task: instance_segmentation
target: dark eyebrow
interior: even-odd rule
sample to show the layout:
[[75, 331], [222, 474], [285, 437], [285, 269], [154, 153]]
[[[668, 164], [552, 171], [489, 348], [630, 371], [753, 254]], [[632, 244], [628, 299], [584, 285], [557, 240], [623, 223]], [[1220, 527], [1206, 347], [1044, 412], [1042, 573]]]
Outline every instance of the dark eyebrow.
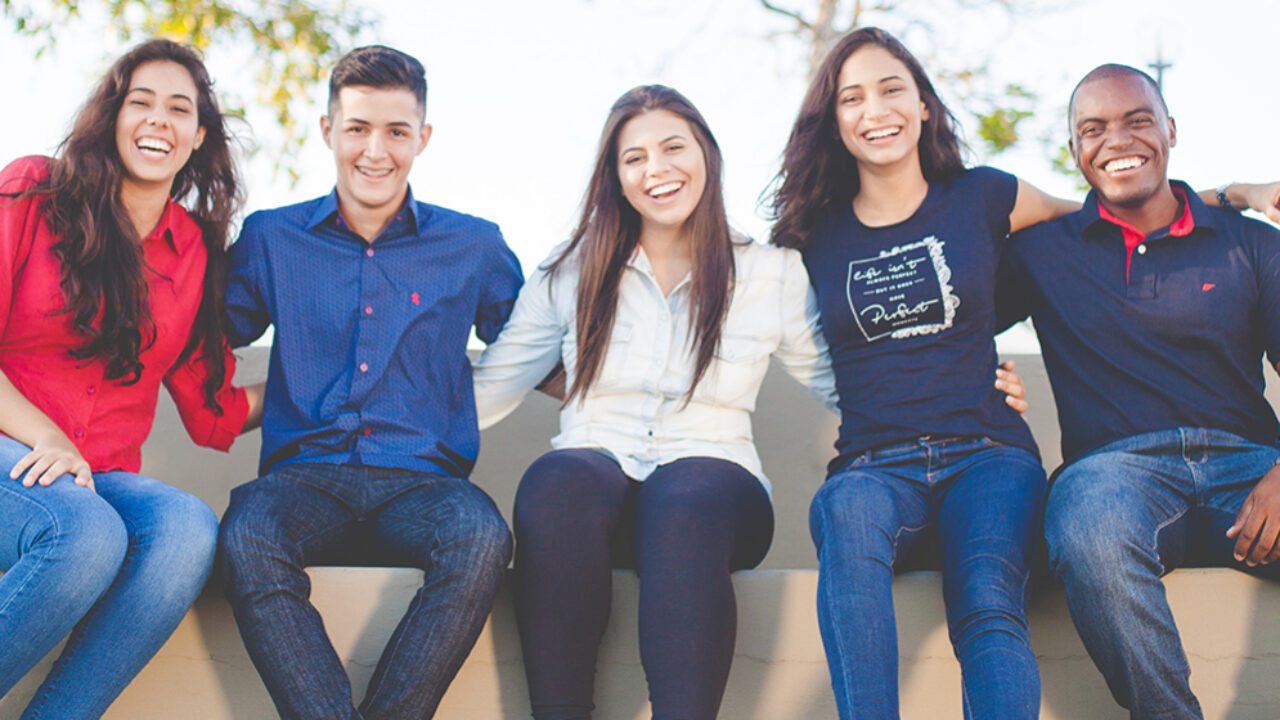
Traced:
[[[342, 118], [344, 123], [354, 123], [364, 125], [373, 125], [370, 121], [355, 117]], [[405, 121], [394, 121], [387, 124], [391, 127], [402, 127], [412, 129], [412, 123]]]
[[[659, 142], [659, 146], [665, 144], [673, 140], [688, 140], [682, 135], [677, 133], [665, 138]], [[642, 150], [642, 148], [635, 146], [622, 149], [619, 154], [621, 155], [634, 150]]]
[[[135, 92], [142, 92], [154, 97], [158, 94], [153, 89], [142, 86], [132, 87], [127, 91], [126, 96]], [[176, 94], [169, 97], [183, 99], [193, 104], [196, 102], [184, 94]]]
[[[1123, 119], [1127, 119], [1135, 115], [1142, 114], [1155, 114], [1154, 108], [1150, 106], [1143, 106], [1129, 111], [1123, 115]], [[1078, 120], [1075, 125], [1078, 128], [1089, 123], [1098, 123], [1105, 124], [1106, 120], [1094, 117], [1089, 117]]]
[[[876, 84], [881, 84], [893, 80], [903, 81], [904, 77], [897, 75], [892, 75], [881, 78]], [[848, 89], [861, 87], [860, 84], [855, 83], [853, 84], [844, 86], [838, 89], [837, 94]]]

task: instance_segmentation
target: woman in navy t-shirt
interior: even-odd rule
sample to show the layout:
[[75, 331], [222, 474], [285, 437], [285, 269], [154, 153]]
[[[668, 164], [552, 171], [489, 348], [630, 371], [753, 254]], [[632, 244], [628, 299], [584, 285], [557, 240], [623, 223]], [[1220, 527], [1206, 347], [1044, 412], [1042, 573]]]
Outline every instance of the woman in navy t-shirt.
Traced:
[[894, 37], [868, 27], [846, 35], [828, 56], [808, 92], [788, 142], [774, 200], [774, 244], [801, 249], [816, 292], [836, 374], [842, 422], [829, 477], [812, 502], [810, 524], [820, 560], [819, 619], [841, 717], [880, 718], [898, 715], [897, 654], [891, 587], [896, 563], [935, 544], [942, 566], [949, 631], [962, 668], [966, 717], [1031, 718], [1038, 716], [1040, 684], [1025, 617], [1025, 595], [1046, 485], [1036, 446], [1025, 423], [989, 380], [996, 369], [994, 283], [999, 256], [1008, 232], [1076, 209], [1078, 204], [1052, 198], [1012, 176], [990, 168], [964, 169], [952, 118], [916, 59]]

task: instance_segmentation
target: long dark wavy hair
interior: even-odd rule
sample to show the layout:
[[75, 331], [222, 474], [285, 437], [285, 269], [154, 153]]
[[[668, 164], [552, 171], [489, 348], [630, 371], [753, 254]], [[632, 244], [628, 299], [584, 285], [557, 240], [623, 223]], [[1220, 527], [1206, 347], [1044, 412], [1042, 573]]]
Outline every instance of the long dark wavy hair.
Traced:
[[52, 248], [62, 265], [61, 288], [76, 331], [87, 339], [84, 345], [70, 352], [77, 359], [103, 358], [107, 366], [106, 377], [129, 385], [139, 381], [143, 368], [139, 353], [156, 340], [148, 305], [147, 272], [141, 241], [119, 195], [126, 172], [116, 146], [116, 122], [136, 68], [150, 61], [170, 61], [185, 67], [194, 82], [199, 125], [205, 129], [204, 141], [174, 178], [170, 196], [183, 204], [202, 231], [207, 258], [201, 303], [180, 362], [185, 362], [201, 346], [210, 371], [204, 387], [206, 405], [221, 413], [215, 397], [227, 374], [223, 348], [228, 321], [225, 309], [228, 229], [242, 199], [241, 186], [232, 157], [226, 125], [200, 54], [194, 48], [166, 39], [154, 39], [138, 45], [116, 61], [85, 102], [51, 164], [50, 175], [26, 194], [47, 196], [43, 213], [50, 230], [61, 238]]
[[918, 146], [922, 172], [928, 183], [944, 183], [962, 174], [964, 166], [955, 118], [942, 102], [920, 63], [898, 39], [880, 28], [868, 27], [849, 32], [829, 52], [808, 89], [783, 154], [782, 167], [766, 193], [765, 203], [774, 222], [771, 237], [772, 244], [794, 248], [804, 248], [816, 223], [834, 209], [848, 206], [860, 190], [857, 163], [841, 140], [835, 117], [838, 77], [847, 58], [865, 46], [880, 46], [903, 63], [910, 72], [928, 111], [929, 120], [923, 123]]
[[600, 139], [594, 170], [584, 196], [581, 217], [564, 252], [549, 265], [553, 274], [575, 255], [580, 269], [576, 303], [577, 369], [573, 384], [566, 393], [566, 404], [576, 397], [581, 400], [597, 378], [609, 346], [618, 303], [620, 279], [638, 244], [642, 218], [623, 196], [618, 171], [618, 142], [622, 129], [632, 119], [651, 110], [666, 110], [686, 119], [704, 156], [707, 180], [701, 198], [685, 224], [692, 246], [690, 323], [695, 361], [693, 376], [685, 398], [687, 403], [718, 349], [723, 321], [729, 306], [734, 273], [733, 243], [722, 196], [722, 154], [703, 116], [681, 93], [659, 84], [633, 88], [618, 99], [611, 108]]

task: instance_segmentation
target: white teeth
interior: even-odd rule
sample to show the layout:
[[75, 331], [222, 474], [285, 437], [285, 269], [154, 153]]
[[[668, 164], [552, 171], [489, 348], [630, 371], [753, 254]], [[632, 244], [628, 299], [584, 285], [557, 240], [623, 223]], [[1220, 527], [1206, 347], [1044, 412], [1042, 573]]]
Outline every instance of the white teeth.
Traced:
[[873, 140], [885, 137], [894, 136], [900, 133], [900, 129], [896, 127], [888, 127], [867, 132], [863, 136], [869, 140]]
[[1126, 157], [1107, 162], [1103, 167], [1104, 171], [1112, 172], [1134, 168], [1145, 164], [1146, 160], [1136, 157]]
[[682, 182], [677, 181], [668, 183], [653, 188], [648, 191], [651, 197], [656, 197], [674, 192], [683, 186]]
[[141, 150], [146, 150], [158, 152], [167, 153], [171, 151], [172, 147], [168, 142], [155, 138], [142, 138], [137, 141], [136, 146]]
[[375, 170], [364, 168], [356, 168], [361, 174], [372, 177], [384, 177], [391, 174], [392, 170], [388, 168], [388, 169]]

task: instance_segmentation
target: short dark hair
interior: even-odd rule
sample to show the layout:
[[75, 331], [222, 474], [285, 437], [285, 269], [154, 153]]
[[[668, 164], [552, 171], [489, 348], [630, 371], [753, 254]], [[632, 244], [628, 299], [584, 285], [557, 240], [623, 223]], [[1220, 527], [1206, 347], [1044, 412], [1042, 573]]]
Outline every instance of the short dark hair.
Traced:
[[392, 88], [403, 88], [412, 92], [425, 117], [427, 88], [424, 68], [421, 62], [406, 53], [381, 45], [373, 45], [354, 49], [342, 57], [335, 66], [330, 76], [328, 106], [331, 115], [335, 112], [341, 89], [350, 86], [361, 86], [385, 89]]
[[1159, 85], [1150, 75], [1139, 69], [1127, 65], [1116, 63], [1106, 63], [1095, 68], [1085, 75], [1077, 84], [1071, 94], [1068, 107], [1068, 118], [1069, 128], [1074, 124], [1074, 102], [1077, 94], [1081, 87], [1090, 82], [1118, 77], [1138, 77], [1145, 81], [1152, 90], [1166, 116], [1169, 114], [1168, 108]]

